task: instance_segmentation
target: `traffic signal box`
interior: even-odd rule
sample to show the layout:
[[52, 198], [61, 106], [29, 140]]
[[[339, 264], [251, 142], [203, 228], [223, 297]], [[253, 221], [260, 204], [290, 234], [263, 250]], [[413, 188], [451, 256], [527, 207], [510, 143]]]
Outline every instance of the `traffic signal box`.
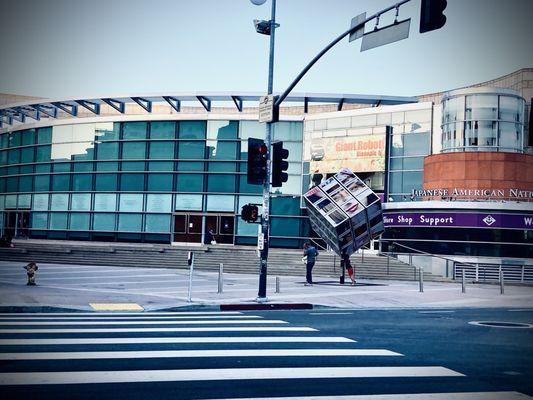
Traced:
[[287, 182], [288, 178], [287, 170], [289, 166], [287, 159], [289, 155], [289, 150], [283, 148], [283, 141], [277, 141], [272, 144], [272, 182], [271, 180], [272, 187], [281, 187], [284, 182]]
[[264, 183], [266, 176], [267, 152], [267, 148], [264, 142], [264, 140], [255, 138], [248, 138], [248, 145], [247, 180], [247, 184], [257, 185], [261, 185]]
[[446, 17], [443, 13], [447, 5], [447, 0], [421, 0], [421, 6], [420, 23], [419, 32], [422, 33], [442, 28], [446, 22]]
[[242, 207], [241, 212], [241, 218], [245, 221], [251, 223], [255, 223], [258, 219], [259, 217], [258, 206], [253, 204], [247, 204]]

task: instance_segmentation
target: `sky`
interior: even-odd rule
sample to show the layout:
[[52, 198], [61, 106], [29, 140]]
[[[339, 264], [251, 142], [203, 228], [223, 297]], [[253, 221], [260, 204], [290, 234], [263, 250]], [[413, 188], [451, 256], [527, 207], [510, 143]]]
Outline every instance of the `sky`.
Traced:
[[[258, 7], [245, 0], [0, 0], [0, 93], [40, 96], [50, 98], [84, 98], [155, 93], [165, 94], [195, 92], [267, 92], [269, 37], [255, 33], [252, 19], [270, 19], [271, 0]], [[400, 8], [399, 20], [411, 18], [410, 37], [404, 40], [360, 53], [360, 40], [349, 43], [346, 37], [317, 63], [292, 92], [362, 94], [410, 96], [449, 90], [499, 77], [522, 68], [533, 67], [533, 42], [531, 34], [533, 19], [533, 0], [449, 0], [445, 13], [447, 21], [443, 28], [422, 34], [418, 32], [420, 0], [412, 0]], [[280, 25], [275, 36], [274, 91], [283, 91], [311, 59], [330, 42], [349, 27], [351, 18], [363, 12], [370, 15], [397, 2], [389, 0], [277, 0], [276, 20]], [[393, 12], [381, 18], [379, 27], [384, 26], [394, 20]], [[375, 23], [369, 22], [364, 31], [373, 30]]]

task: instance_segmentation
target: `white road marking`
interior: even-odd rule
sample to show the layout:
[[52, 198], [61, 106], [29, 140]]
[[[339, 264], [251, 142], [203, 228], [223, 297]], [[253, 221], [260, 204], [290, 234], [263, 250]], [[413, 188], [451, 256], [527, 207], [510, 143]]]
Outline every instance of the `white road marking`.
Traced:
[[[118, 318], [116, 317], [99, 316], [89, 317], [71, 317], [47, 318], [43, 317], [37, 318], [24, 318], [28, 325], [34, 325], [45, 324], [48, 322], [41, 322], [45, 319], [50, 319], [50, 324], [54, 324], [54, 321], [58, 320], [72, 324], [79, 324], [81, 320], [90, 322], [92, 320], [98, 321], [107, 320], [119, 321], [120, 320], [129, 320], [133, 323], [139, 323], [140, 320], [149, 322], [166, 321], [170, 319], [181, 320], [210, 319], [235, 319], [239, 318], [246, 319], [261, 319], [261, 316], [247, 315], [225, 315], [179, 316], [147, 316], [122, 316]], [[0, 325], [22, 325], [21, 318], [5, 317], [0, 317]], [[18, 321], [16, 322], [9, 322], [11, 321]]]
[[283, 327], [275, 326], [273, 327], [201, 327], [157, 328], [92, 328], [70, 329], [0, 329], [0, 333], [114, 333], [137, 332], [240, 332], [263, 331], [317, 331], [316, 329], [307, 327]]
[[9, 317], [15, 317], [19, 316], [24, 317], [31, 316], [47, 318], [58, 316], [70, 316], [74, 317], [83, 316], [124, 316], [133, 317], [163, 316], [167, 315], [171, 316], [194, 315], [215, 315], [238, 314], [242, 314], [241, 312], [235, 311], [216, 311], [212, 312], [206, 311], [204, 312], [78, 312], [38, 313], [0, 313], [0, 317], [6, 316]]
[[456, 311], [452, 310], [433, 310], [429, 311], [418, 311], [419, 313], [424, 314], [444, 313], [453, 313]]
[[[268, 397], [268, 400], [504, 400], [524, 400], [531, 399], [531, 397], [521, 393], [508, 391], [510, 392], [470, 392], [440, 393], [390, 394], [371, 395], [317, 396], [308, 396], [302, 397], [298, 396], [292, 397]], [[265, 400], [264, 396], [263, 398], [259, 398], [217, 399], [220, 400]]]
[[309, 315], [353, 315], [353, 313], [349, 312], [317, 312], [313, 313], [309, 313]]
[[144, 337], [140, 338], [136, 337], [128, 338], [80, 338], [26, 339], [0, 339], [0, 345], [67, 345], [90, 344], [145, 344], [178, 343], [182, 344], [187, 343], [356, 343], [356, 341], [345, 337], [328, 337], [282, 336], [254, 336], [250, 337]]
[[95, 351], [73, 352], [39, 352], [17, 353], [0, 353], [0, 360], [64, 360], [87, 359], [126, 359], [149, 358], [194, 358], [217, 357], [297, 357], [320, 356], [330, 357], [333, 356], [403, 356], [401, 354], [382, 349], [240, 349], [236, 350], [169, 350], [147, 351]]
[[262, 319], [260, 320], [190, 320], [166, 321], [168, 320], [160, 321], [147, 320], [125, 321], [124, 320], [118, 321], [39, 321], [33, 322], [29, 321], [16, 321], [0, 322], [0, 326], [12, 326], [29, 325], [33, 326], [38, 325], [45, 325], [49, 326], [60, 325], [138, 325], [142, 324], [144, 325], [148, 324], [153, 325], [186, 325], [209, 324], [286, 324], [286, 321], [278, 320], [268, 320]]
[[214, 369], [151, 370], [107, 371], [41, 372], [25, 372], [0, 373], [0, 385], [30, 385], [108, 383], [182, 381], [215, 381], [236, 380], [293, 379], [342, 378], [424, 377], [460, 377], [465, 375], [440, 366], [424, 366], [422, 367], [329, 367], [307, 368], [238, 368]]

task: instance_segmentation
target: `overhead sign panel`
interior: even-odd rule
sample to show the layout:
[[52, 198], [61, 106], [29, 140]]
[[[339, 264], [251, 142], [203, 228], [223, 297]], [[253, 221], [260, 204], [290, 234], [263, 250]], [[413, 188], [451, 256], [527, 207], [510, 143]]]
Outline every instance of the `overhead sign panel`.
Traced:
[[318, 186], [312, 188], [303, 196], [306, 202], [311, 225], [317, 234], [339, 255], [350, 255], [369, 242], [373, 238], [380, 234], [384, 231], [381, 203], [377, 195], [349, 169], [343, 168], [339, 173], [323, 182]]
[[[360, 38], [363, 37], [364, 31], [364, 25], [363, 25], [355, 31], [350, 34], [349, 37], [349, 42], [351, 42]], [[352, 18], [351, 23], [351, 29], [364, 21], [365, 21], [366, 17], [366, 12]]]
[[388, 44], [408, 38], [410, 26], [410, 18], [364, 34], [361, 46], [361, 51], [363, 51]]

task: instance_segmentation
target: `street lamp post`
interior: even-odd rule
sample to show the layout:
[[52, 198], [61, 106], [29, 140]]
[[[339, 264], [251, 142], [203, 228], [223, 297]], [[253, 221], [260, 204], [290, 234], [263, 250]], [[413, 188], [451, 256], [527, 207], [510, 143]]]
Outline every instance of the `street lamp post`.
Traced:
[[[270, 156], [271, 148], [272, 124], [270, 121], [265, 124], [265, 143], [267, 151], [266, 158], [266, 176], [263, 184], [261, 229], [263, 240], [263, 247], [260, 253], [260, 267], [259, 286], [257, 302], [266, 302], [267, 265], [269, 244], [269, 228], [270, 186], [271, 164]], [[268, 81], [267, 94], [271, 95], [273, 91], [274, 48], [275, 42], [275, 32], [276, 24], [275, 20], [276, 4], [276, 0], [272, 0], [270, 24], [270, 28], [267, 35], [270, 35]], [[253, 4], [260, 5], [266, 1], [251, 0]]]

